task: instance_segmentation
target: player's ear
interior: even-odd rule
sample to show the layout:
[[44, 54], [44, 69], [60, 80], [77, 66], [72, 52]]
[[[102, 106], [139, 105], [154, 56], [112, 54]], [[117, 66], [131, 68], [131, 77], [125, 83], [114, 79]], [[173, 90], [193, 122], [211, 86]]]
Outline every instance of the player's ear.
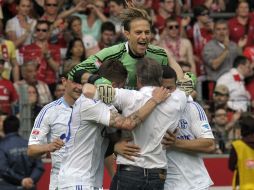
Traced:
[[130, 32], [126, 30], [124, 30], [124, 34], [127, 39], [128, 40], [129, 40]]

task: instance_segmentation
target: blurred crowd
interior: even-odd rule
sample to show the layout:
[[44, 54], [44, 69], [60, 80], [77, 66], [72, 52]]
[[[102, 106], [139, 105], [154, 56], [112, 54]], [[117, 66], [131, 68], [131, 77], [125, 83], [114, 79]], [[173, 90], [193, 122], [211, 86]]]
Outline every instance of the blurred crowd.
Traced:
[[[30, 135], [34, 120], [37, 115], [44, 105], [62, 96], [64, 92], [64, 86], [59, 82], [60, 76], [67, 73], [73, 67], [101, 49], [126, 41], [121, 23], [121, 13], [125, 7], [125, 0], [6, 0], [1, 0], [0, 21], [0, 136], [4, 136], [1, 123], [6, 116], [13, 114], [19, 117], [21, 134], [26, 138]], [[217, 145], [217, 153], [228, 153], [231, 141], [241, 137], [238, 121], [241, 116], [253, 111], [254, 105], [254, 82], [253, 78], [254, 58], [254, 7], [254, 1], [247, 0], [133, 0], [135, 6], [147, 10], [151, 17], [152, 25], [151, 43], [164, 48], [168, 50], [173, 58], [179, 63], [184, 72], [193, 72], [197, 77], [197, 81], [195, 99], [203, 105], [216, 137]]]

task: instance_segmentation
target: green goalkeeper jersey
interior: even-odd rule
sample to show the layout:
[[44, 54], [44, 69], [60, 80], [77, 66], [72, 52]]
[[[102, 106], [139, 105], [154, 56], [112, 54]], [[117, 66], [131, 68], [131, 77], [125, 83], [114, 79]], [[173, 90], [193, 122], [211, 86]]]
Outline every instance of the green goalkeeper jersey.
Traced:
[[[74, 67], [68, 74], [68, 78], [72, 80], [74, 75], [76, 71], [83, 70], [85, 70], [91, 73], [93, 73], [97, 72], [100, 66], [105, 60], [116, 59], [120, 60], [128, 71], [128, 78], [126, 83], [126, 87], [130, 89], [132, 89], [136, 87], [136, 65], [138, 61], [141, 58], [134, 58], [136, 57], [130, 55], [129, 52], [128, 42], [124, 42], [110, 47], [109, 48], [105, 48], [94, 55], [91, 56], [87, 59]], [[167, 65], [168, 64], [168, 60], [166, 52], [161, 48], [153, 45], [149, 45], [147, 49], [146, 53], [144, 57], [149, 58], [156, 60], [159, 64], [163, 65]]]

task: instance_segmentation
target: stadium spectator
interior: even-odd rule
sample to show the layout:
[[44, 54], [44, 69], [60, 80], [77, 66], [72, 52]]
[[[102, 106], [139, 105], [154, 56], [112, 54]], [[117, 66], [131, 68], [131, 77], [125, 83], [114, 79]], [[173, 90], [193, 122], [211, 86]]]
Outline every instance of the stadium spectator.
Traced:
[[65, 91], [64, 85], [63, 85], [62, 81], [61, 81], [57, 83], [56, 88], [54, 92], [54, 100], [56, 100], [63, 96]]
[[[215, 24], [214, 29], [214, 36], [212, 40], [210, 41], [205, 45], [202, 53], [203, 57], [206, 74], [207, 80], [207, 86], [203, 88], [203, 92], [207, 92], [206, 98], [210, 100], [212, 98], [212, 94], [215, 82], [216, 81], [217, 81], [220, 76], [226, 72], [227, 72], [232, 68], [235, 57], [240, 54], [240, 51], [238, 45], [233, 42], [229, 40], [228, 26], [226, 21], [222, 20], [218, 20]], [[241, 46], [244, 44], [240, 44]]]
[[254, 156], [254, 124], [253, 126], [254, 120], [253, 115], [247, 115], [242, 117], [239, 123], [241, 130], [241, 132], [242, 138], [233, 142], [232, 144], [232, 148], [230, 152], [229, 160], [228, 164], [230, 171], [234, 171], [233, 182], [233, 189], [253, 189], [254, 187], [254, 182], [252, 177], [254, 174], [253, 166]]
[[[179, 15], [179, 11], [176, 11], [177, 0], [161, 0], [159, 4], [159, 7], [158, 12], [155, 16], [155, 18], [153, 18], [155, 23], [154, 24], [155, 26], [159, 31], [161, 34], [166, 25], [166, 20], [168, 17], [177, 16]], [[180, 17], [178, 21], [180, 25]]]
[[8, 38], [12, 41], [13, 41], [17, 49], [21, 48], [24, 45], [28, 45], [32, 43], [32, 35], [36, 24], [36, 20], [29, 17], [30, 12], [32, 7], [32, 3], [31, 0], [17, 0], [17, 8], [18, 12], [16, 16], [9, 20], [7, 22], [5, 30], [6, 33]]
[[24, 139], [18, 135], [18, 132], [20, 125], [19, 119], [15, 116], [11, 115], [6, 117], [3, 123], [3, 128], [6, 135], [0, 143], [0, 177], [4, 180], [0, 182], [0, 189], [5, 189], [19, 190], [17, 189], [36, 190], [36, 183], [38, 182], [44, 171], [43, 164], [40, 159], [32, 159], [27, 156], [27, 146], [28, 142]]
[[4, 71], [4, 60], [2, 59], [0, 59], [0, 111], [5, 113], [7, 114], [11, 114], [12, 112], [12, 108], [15, 103], [17, 103], [18, 99], [18, 96], [13, 84], [11, 81], [4, 78], [2, 78], [2, 74]]
[[85, 60], [85, 55], [86, 51], [82, 40], [79, 38], [74, 38], [69, 42], [68, 47], [66, 53], [65, 61], [63, 67], [63, 72], [65, 73], [69, 72], [72, 68], [84, 60]]
[[165, 20], [166, 27], [163, 32], [164, 34], [160, 41], [159, 45], [164, 48], [168, 50], [170, 54], [177, 62], [182, 61], [183, 61], [187, 62], [191, 64], [191, 71], [196, 74], [196, 66], [194, 61], [192, 45], [190, 41], [188, 39], [180, 37], [180, 27], [178, 22], [176, 18], [174, 17], [170, 17]]
[[204, 75], [205, 73], [204, 69], [204, 65], [202, 56], [202, 52], [205, 45], [212, 39], [213, 29], [213, 23], [210, 17], [209, 16], [209, 10], [206, 6], [202, 5], [196, 7], [194, 7], [193, 11], [195, 22], [193, 26], [191, 26], [187, 27], [187, 36], [191, 41], [193, 45], [194, 57], [195, 62], [196, 66], [196, 70], [197, 76]]
[[106, 15], [105, 17], [104, 12], [105, 4], [103, 0], [95, 0], [91, 2], [93, 3], [88, 3], [85, 8], [85, 14], [77, 13], [75, 15], [80, 17], [82, 21], [82, 33], [93, 36], [97, 41], [99, 40], [100, 36], [100, 32], [101, 24], [107, 20]]
[[213, 132], [215, 136], [217, 147], [216, 153], [228, 153], [229, 151], [230, 145], [233, 139], [239, 138], [239, 128], [236, 127], [238, 127], [237, 124], [241, 115], [241, 113], [240, 112], [236, 113], [233, 118], [230, 122], [228, 118], [228, 113], [226, 109], [222, 107], [217, 107], [214, 113], [213, 122], [212, 126]]
[[101, 35], [100, 40], [98, 44], [99, 44], [99, 48], [101, 49], [109, 47], [113, 45], [115, 41], [116, 37], [115, 35], [116, 35], [115, 25], [109, 21], [107, 21], [103, 23], [101, 27]]
[[232, 18], [228, 21], [229, 33], [229, 39], [238, 44], [239, 41], [247, 41], [245, 45], [246, 47], [254, 45], [254, 27], [251, 26], [254, 24], [254, 17], [250, 15], [249, 5], [247, 1], [243, 0], [244, 1], [239, 1], [236, 10], [236, 16]]
[[19, 80], [20, 77], [18, 76], [20, 75], [19, 71], [19, 67], [17, 59], [16, 50], [14, 43], [11, 41], [4, 38], [6, 37], [2, 34], [4, 33], [0, 33], [0, 58], [4, 60], [4, 72], [2, 73], [2, 77], [6, 79], [11, 80], [15, 82]]
[[43, 106], [48, 103], [52, 101], [52, 98], [48, 85], [42, 81], [36, 79], [37, 67], [36, 63], [32, 61], [28, 61], [24, 63], [21, 68], [21, 72], [23, 79], [23, 80], [14, 83], [14, 85], [15, 87], [20, 96], [26, 96], [28, 91], [28, 85], [35, 86], [38, 93], [38, 104]]
[[45, 82], [49, 87], [51, 94], [53, 94], [55, 87], [57, 79], [56, 77], [58, 72], [59, 72], [60, 62], [60, 50], [59, 46], [51, 44], [48, 42], [49, 34], [49, 23], [46, 21], [41, 20], [37, 22], [36, 27], [35, 38], [35, 42], [30, 45], [25, 46], [21, 49], [24, 59], [25, 62], [30, 61], [32, 60], [36, 62], [38, 68], [37, 71], [37, 76], [36, 74], [37, 80], [39, 80]]
[[121, 25], [122, 23], [120, 17], [120, 15], [124, 8], [124, 0], [109, 0], [109, 13], [110, 13], [108, 21], [112, 22], [115, 26], [115, 30], [118, 35], [121, 33], [122, 33], [122, 25]]
[[248, 77], [253, 75], [253, 66], [247, 58], [243, 56], [237, 56], [234, 61], [233, 68], [231, 69], [227, 72], [222, 75], [217, 81], [217, 85], [223, 84], [224, 85], [228, 87], [229, 91], [229, 96], [228, 107], [236, 111], [241, 111], [246, 112], [250, 106], [250, 95], [246, 89], [244, 79]]
[[[250, 76], [252, 77], [249, 77], [245, 80], [246, 84], [246, 88], [250, 94], [251, 96], [251, 101], [254, 102], [254, 75]], [[247, 58], [248, 58], [251, 63], [254, 64], [254, 45], [252, 46], [246, 47], [243, 52], [243, 55]], [[251, 106], [254, 107], [254, 105]]]
[[[72, 16], [68, 18], [68, 31], [66, 31], [65, 37], [68, 43], [75, 38], [79, 38], [82, 39], [86, 51], [86, 55], [87, 57], [96, 53], [99, 51], [98, 43], [96, 39], [93, 36], [82, 33], [81, 26], [81, 18], [77, 16]], [[69, 43], [68, 47], [70, 45]]]

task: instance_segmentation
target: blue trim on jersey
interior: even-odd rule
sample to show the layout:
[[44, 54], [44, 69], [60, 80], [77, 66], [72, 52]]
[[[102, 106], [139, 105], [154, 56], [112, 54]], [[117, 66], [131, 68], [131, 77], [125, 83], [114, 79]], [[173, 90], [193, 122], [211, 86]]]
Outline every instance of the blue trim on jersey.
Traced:
[[66, 141], [67, 143], [70, 139], [71, 133], [71, 128], [70, 130], [71, 126], [71, 124], [73, 109], [73, 107], [71, 107], [72, 109], [69, 121], [68, 122], [68, 131], [66, 137]]
[[82, 185], [76, 185], [76, 190], [82, 190]]
[[40, 128], [40, 123], [41, 125], [42, 120], [44, 117], [47, 111], [51, 108], [57, 105], [59, 105], [63, 102], [62, 98], [61, 98], [57, 100], [53, 102], [52, 102], [49, 104], [45, 106], [44, 107], [41, 111], [38, 116], [38, 119], [34, 126], [34, 128]]
[[191, 103], [196, 107], [199, 113], [199, 114], [200, 121], [207, 121], [207, 118], [205, 113], [203, 109], [198, 103], [194, 102], [189, 102]]

